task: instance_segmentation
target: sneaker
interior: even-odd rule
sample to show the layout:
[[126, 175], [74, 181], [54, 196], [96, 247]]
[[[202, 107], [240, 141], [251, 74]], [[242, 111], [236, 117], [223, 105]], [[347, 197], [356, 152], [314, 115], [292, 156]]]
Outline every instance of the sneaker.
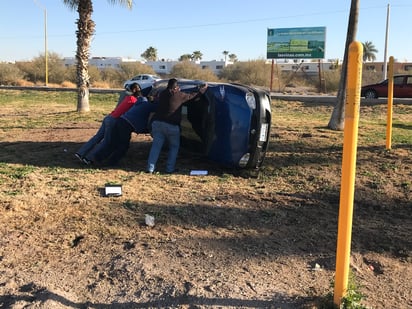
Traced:
[[88, 158], [84, 157], [83, 159], [82, 157], [82, 162], [87, 165], [92, 165], [93, 161], [89, 160]]
[[74, 156], [82, 162], [83, 162], [83, 158], [79, 153], [75, 153]]

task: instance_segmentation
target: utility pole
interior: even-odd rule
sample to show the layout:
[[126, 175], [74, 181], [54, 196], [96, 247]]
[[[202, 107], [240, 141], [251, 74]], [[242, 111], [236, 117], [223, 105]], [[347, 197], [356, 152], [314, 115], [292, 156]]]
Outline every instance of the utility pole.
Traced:
[[48, 60], [47, 41], [47, 9], [36, 1], [37, 0], [33, 0], [35, 4], [39, 6], [44, 12], [44, 41], [45, 59], [45, 86], [49, 85], [48, 84]]
[[384, 57], [384, 61], [383, 74], [383, 78], [384, 80], [387, 79], [387, 45], [389, 29], [389, 24], [390, 8], [390, 4], [388, 4], [387, 7], [387, 11], [386, 28], [385, 42]]

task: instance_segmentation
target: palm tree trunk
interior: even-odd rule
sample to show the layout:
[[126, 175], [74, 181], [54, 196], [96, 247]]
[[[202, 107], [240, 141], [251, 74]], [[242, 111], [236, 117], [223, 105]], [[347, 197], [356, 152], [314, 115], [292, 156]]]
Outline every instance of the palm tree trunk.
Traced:
[[351, 0], [351, 5], [348, 26], [343, 63], [342, 64], [341, 76], [337, 98], [337, 102], [334, 108], [329, 122], [328, 127], [333, 130], [343, 130], [344, 128], [345, 105], [346, 97], [347, 68], [349, 46], [356, 38], [359, 10], [359, 0]]
[[93, 9], [91, 0], [83, 0], [79, 2], [78, 8], [79, 18], [77, 22], [78, 27], [76, 32], [77, 40], [77, 49], [76, 53], [77, 67], [77, 81], [78, 93], [77, 112], [86, 112], [90, 111], [89, 100], [89, 84], [88, 63], [90, 52], [91, 39], [95, 29], [95, 24], [91, 18]]

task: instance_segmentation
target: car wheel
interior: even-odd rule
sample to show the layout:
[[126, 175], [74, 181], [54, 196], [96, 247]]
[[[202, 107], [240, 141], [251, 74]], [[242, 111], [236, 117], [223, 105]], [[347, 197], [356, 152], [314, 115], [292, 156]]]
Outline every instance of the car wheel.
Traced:
[[369, 91], [368, 89], [365, 93], [365, 98], [370, 99], [376, 99], [378, 97], [376, 91], [375, 91], [371, 89]]

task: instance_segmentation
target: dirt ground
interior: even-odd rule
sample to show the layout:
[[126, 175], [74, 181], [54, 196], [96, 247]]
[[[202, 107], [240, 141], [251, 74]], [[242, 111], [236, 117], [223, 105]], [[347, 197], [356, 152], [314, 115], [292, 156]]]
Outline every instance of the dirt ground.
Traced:
[[[76, 149], [94, 133], [98, 124], [69, 123], [62, 126], [42, 129], [22, 130], [17, 124], [1, 131], [0, 170], [1, 197], [0, 207], [0, 308], [322, 308], [333, 290], [335, 267], [341, 155], [341, 133], [330, 133], [325, 127], [302, 130], [274, 123], [271, 148], [258, 178], [242, 177], [184, 150], [180, 154], [178, 165], [179, 173], [172, 175], [142, 173], [150, 144], [150, 136], [134, 136], [131, 149], [119, 168], [90, 168], [82, 165], [72, 156]], [[364, 297], [362, 303], [369, 308], [412, 308], [411, 211], [411, 145], [403, 144], [388, 152], [376, 147], [359, 147], [351, 257], [351, 270]], [[106, 183], [122, 184], [121, 197], [105, 197], [102, 191]], [[196, 177], [187, 175], [191, 169], [209, 170], [209, 175]], [[146, 213], [155, 218], [154, 227], [145, 224]], [[336, 145], [330, 144], [330, 134], [336, 137]]]

